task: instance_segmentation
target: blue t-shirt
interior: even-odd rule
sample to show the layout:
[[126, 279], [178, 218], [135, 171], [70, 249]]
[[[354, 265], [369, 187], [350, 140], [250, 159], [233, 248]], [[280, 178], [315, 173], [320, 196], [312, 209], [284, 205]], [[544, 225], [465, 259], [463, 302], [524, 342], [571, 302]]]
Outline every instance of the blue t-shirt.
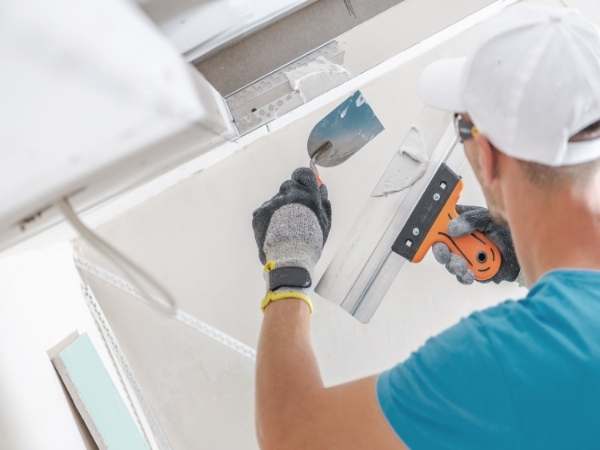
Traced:
[[600, 271], [558, 270], [545, 274], [530, 291], [525, 299], [505, 302], [495, 307], [473, 314], [438, 336], [430, 339], [403, 363], [380, 375], [377, 384], [377, 394], [383, 413], [394, 430], [407, 446], [414, 450], [450, 449], [454, 450], [539, 449], [583, 450], [600, 448]]

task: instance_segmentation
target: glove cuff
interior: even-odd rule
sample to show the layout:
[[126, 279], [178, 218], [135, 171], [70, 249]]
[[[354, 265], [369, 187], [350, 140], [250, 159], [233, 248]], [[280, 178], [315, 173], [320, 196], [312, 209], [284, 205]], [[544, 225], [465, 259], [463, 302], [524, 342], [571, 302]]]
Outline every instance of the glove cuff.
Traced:
[[321, 243], [317, 246], [307, 242], [288, 240], [272, 245], [265, 249], [265, 254], [267, 261], [274, 261], [277, 268], [286, 267], [302, 267], [312, 274], [315, 266], [321, 255], [322, 249]]

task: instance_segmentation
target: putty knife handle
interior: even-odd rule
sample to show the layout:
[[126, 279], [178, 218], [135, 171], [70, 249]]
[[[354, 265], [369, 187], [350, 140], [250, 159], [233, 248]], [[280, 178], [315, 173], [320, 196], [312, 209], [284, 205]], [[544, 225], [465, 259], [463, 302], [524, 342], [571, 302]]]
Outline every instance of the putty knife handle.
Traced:
[[[481, 281], [486, 281], [491, 279], [499, 272], [502, 261], [502, 256], [496, 245], [483, 233], [478, 231], [475, 231], [467, 235], [456, 237], [444, 236], [443, 242], [447, 245], [451, 252], [466, 259], [473, 274], [476, 280]], [[452, 216], [453, 219], [459, 216], [456, 210]]]
[[502, 255], [497, 246], [485, 234], [478, 231], [459, 237], [451, 237], [448, 233], [448, 227], [450, 222], [459, 216], [456, 207], [464, 182], [460, 180], [437, 217], [412, 261], [417, 262], [421, 261], [425, 255], [434, 244], [440, 242], [446, 244], [451, 252], [456, 255], [465, 258], [476, 280], [485, 281], [492, 279], [499, 272], [502, 261]]

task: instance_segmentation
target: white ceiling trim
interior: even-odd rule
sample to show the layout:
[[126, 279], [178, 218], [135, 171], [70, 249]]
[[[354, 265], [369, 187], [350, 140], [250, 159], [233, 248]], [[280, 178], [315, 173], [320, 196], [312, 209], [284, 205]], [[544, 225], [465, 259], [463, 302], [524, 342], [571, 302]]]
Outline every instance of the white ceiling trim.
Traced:
[[264, 0], [258, 1], [236, 0], [221, 0], [200, 3], [192, 8], [180, 12], [159, 25], [163, 31], [188, 61], [195, 60], [260, 29], [277, 20], [282, 18], [315, 1], [316, 0]]

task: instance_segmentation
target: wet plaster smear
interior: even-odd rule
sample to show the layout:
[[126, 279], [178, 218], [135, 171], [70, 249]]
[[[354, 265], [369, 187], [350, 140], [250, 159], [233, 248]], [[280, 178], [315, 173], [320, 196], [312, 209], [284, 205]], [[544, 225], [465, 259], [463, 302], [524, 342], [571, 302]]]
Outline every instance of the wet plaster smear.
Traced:
[[343, 66], [334, 63], [328, 60], [324, 56], [319, 56], [314, 60], [304, 65], [292, 70], [286, 71], [285, 74], [293, 91], [298, 92], [305, 103], [315, 97], [337, 86], [350, 79], [351, 75]]
[[410, 187], [424, 175], [427, 169], [429, 158], [420, 131], [415, 127], [411, 127], [404, 142], [400, 146], [398, 151], [394, 156], [384, 174], [372, 193], [372, 197], [381, 197], [400, 192]]

